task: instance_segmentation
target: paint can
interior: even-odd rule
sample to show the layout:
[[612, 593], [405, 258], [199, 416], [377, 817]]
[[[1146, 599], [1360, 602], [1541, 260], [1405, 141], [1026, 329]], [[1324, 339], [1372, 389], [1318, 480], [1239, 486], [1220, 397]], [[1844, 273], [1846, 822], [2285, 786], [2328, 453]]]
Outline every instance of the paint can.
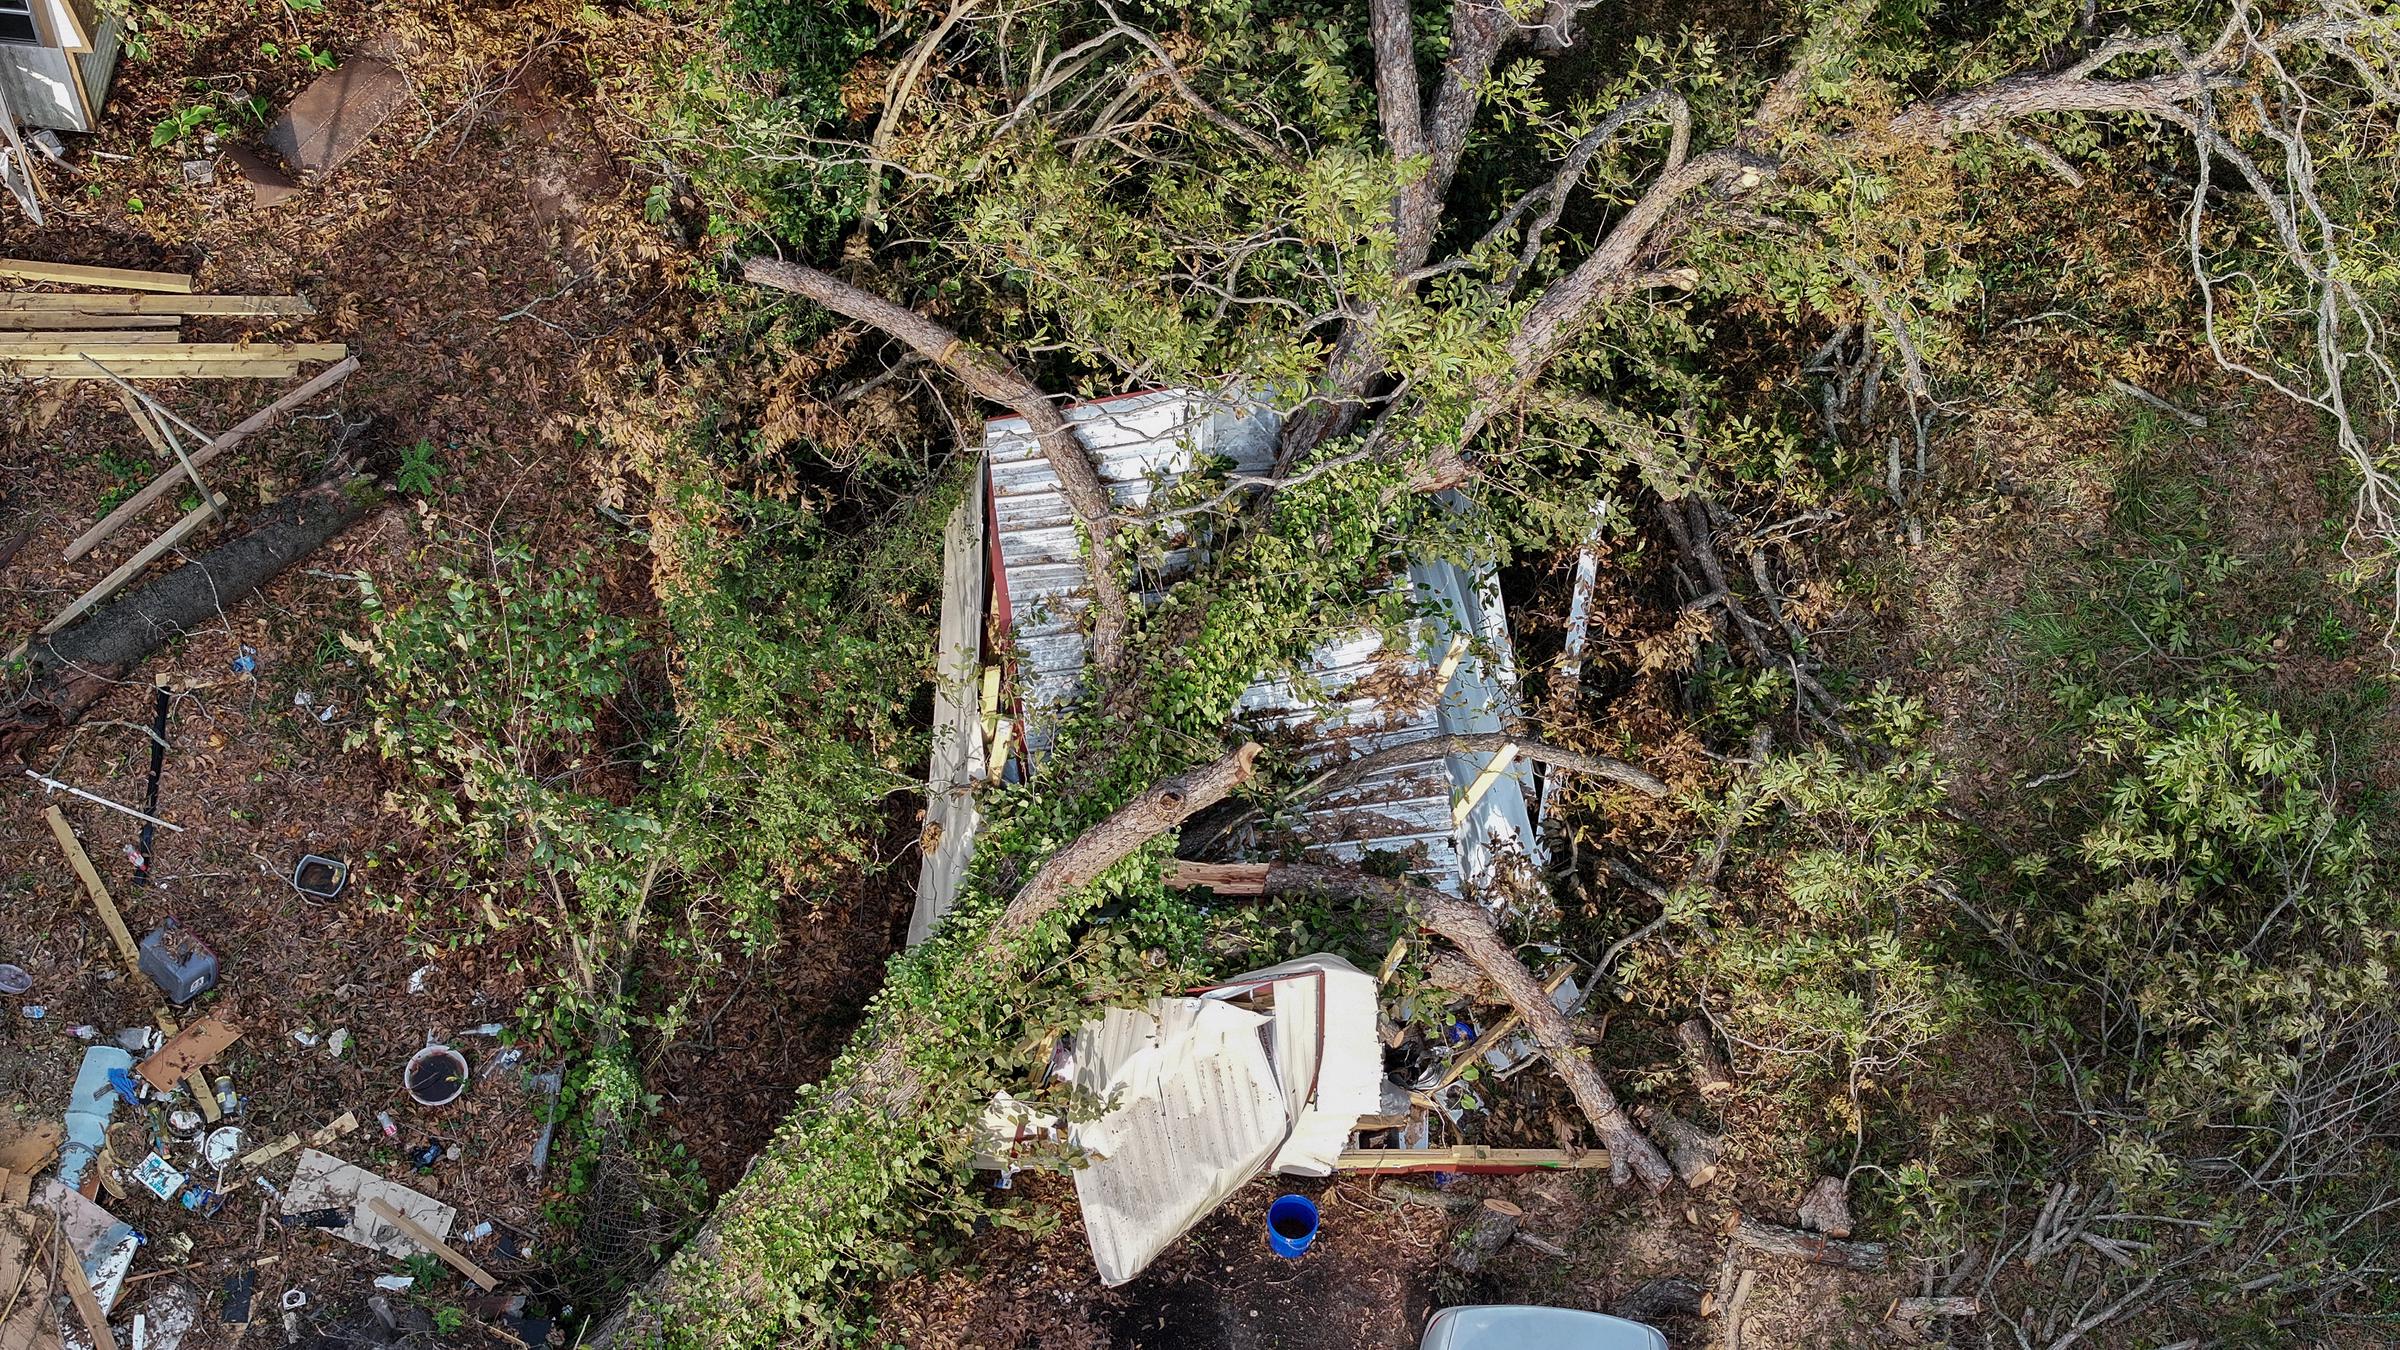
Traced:
[[408, 1061], [404, 1073], [404, 1085], [412, 1100], [423, 1106], [438, 1107], [456, 1101], [463, 1093], [469, 1079], [469, 1067], [464, 1056], [449, 1047], [436, 1044], [419, 1051]]

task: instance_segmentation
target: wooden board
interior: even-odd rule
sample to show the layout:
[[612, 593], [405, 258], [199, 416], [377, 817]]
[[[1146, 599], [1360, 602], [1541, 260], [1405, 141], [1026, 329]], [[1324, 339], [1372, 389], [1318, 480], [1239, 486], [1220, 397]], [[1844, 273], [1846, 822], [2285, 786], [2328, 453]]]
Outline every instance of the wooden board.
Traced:
[[0, 1206], [0, 1350], [57, 1350], [60, 1340], [50, 1326], [53, 1291], [49, 1271], [54, 1221], [20, 1206]]
[[[223, 1111], [205, 1071], [195, 1066], [186, 1078], [205, 1121], [212, 1126], [223, 1120]], [[154, 1010], [154, 1021], [163, 1033], [171, 1039], [181, 1032], [175, 1018], [167, 1007], [161, 1006]]]
[[238, 1029], [212, 1016], [199, 1019], [180, 1030], [156, 1053], [137, 1066], [136, 1073], [161, 1094], [171, 1091], [174, 1086], [211, 1061], [242, 1036]]
[[155, 562], [221, 514], [227, 504], [224, 494], [215, 494], [210, 503], [196, 508], [80, 596], [63, 611], [38, 630], [40, 635], [49, 635], [66, 627], [87, 610], [101, 603]]
[[53, 312], [89, 315], [200, 315], [250, 317], [299, 317], [315, 313], [313, 306], [298, 296], [221, 295], [197, 296], [0, 293], [0, 312]]
[[[23, 331], [0, 329], [0, 342], [82, 343], [113, 346], [166, 344], [181, 341], [180, 336], [171, 319], [169, 325], [140, 329], [114, 329], [86, 332], [67, 329]], [[143, 316], [121, 316], [126, 320]]]
[[382, 1221], [366, 1207], [369, 1200], [378, 1200], [409, 1217], [413, 1223], [437, 1239], [446, 1239], [458, 1220], [455, 1208], [409, 1187], [388, 1180], [315, 1149], [304, 1150], [279, 1203], [280, 1211], [287, 1216], [336, 1208], [350, 1212], [348, 1225], [321, 1231], [401, 1260], [424, 1248], [397, 1225]]
[[494, 1291], [497, 1280], [466, 1257], [379, 1197], [368, 1197], [365, 1201], [366, 1208], [377, 1217], [396, 1226], [411, 1239], [461, 1272], [487, 1292]]
[[[119, 366], [113, 370], [117, 378], [128, 380], [239, 379], [287, 379], [299, 375], [301, 363], [293, 360], [262, 359], [254, 360], [207, 360], [159, 361]], [[109, 376], [79, 359], [39, 358], [8, 360], [0, 357], [0, 369], [25, 379], [40, 378], [58, 380], [107, 380]]]
[[[188, 456], [189, 462], [194, 468], [239, 445], [273, 423], [276, 418], [339, 383], [357, 368], [356, 358], [346, 359], [281, 397]], [[176, 489], [183, 476], [181, 464], [159, 476], [69, 545], [62, 556], [67, 562], [76, 560], [152, 504]]]
[[34, 341], [0, 334], [0, 359], [15, 361], [36, 358], [86, 359], [113, 367], [125, 363], [246, 360], [337, 362], [349, 354], [346, 345], [337, 343], [203, 343], [183, 342], [111, 344], [79, 339]]
[[116, 331], [129, 330], [154, 331], [179, 329], [183, 317], [175, 314], [102, 314], [61, 311], [0, 309], [0, 332], [29, 337], [36, 335], [33, 330], [93, 330]]
[[1612, 1163], [1608, 1151], [1596, 1148], [1575, 1156], [1559, 1149], [1518, 1149], [1477, 1146], [1457, 1146], [1448, 1148], [1345, 1150], [1335, 1162], [1336, 1171], [1352, 1173], [1399, 1174], [1422, 1172], [1512, 1172], [1542, 1170], [1607, 1170]]
[[61, 1247], [57, 1266], [65, 1286], [84, 1323], [96, 1350], [117, 1350], [117, 1343], [103, 1311], [88, 1282], [80, 1259], [74, 1251], [66, 1247], [63, 1235], [57, 1239]]
[[188, 274], [55, 263], [24, 259], [0, 259], [0, 278], [34, 282], [92, 286], [124, 290], [178, 294], [190, 294], [194, 288], [193, 278]]
[[46, 819], [75, 872], [82, 881], [104, 925], [119, 949], [128, 973], [137, 979], [141, 979], [138, 948], [105, 885], [100, 878], [59, 807], [51, 804], [45, 811]]

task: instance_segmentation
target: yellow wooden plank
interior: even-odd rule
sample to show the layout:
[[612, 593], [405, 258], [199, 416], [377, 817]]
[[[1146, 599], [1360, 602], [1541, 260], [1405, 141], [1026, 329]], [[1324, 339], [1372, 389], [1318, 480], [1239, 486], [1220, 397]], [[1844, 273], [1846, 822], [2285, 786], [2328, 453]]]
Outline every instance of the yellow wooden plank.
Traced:
[[35, 282], [92, 286], [134, 291], [188, 294], [194, 290], [193, 278], [188, 274], [55, 263], [23, 259], [0, 259], [0, 278]]
[[388, 1203], [380, 1197], [366, 1197], [365, 1205], [373, 1214], [398, 1228], [411, 1239], [464, 1274], [488, 1293], [496, 1288], [497, 1280], [470, 1260]]
[[[172, 344], [181, 341], [178, 331], [171, 325], [138, 330], [81, 331], [70, 329], [0, 331], [0, 341], [16, 341], [96, 344], [112, 346]], [[145, 316], [117, 316], [116, 321], [147, 318]]]
[[[248, 379], [291, 378], [299, 375], [301, 361], [265, 359], [245, 361], [237, 360], [164, 361], [133, 363], [111, 368], [119, 378], [136, 381], [211, 378]], [[106, 375], [79, 359], [36, 358], [15, 360], [0, 359], [0, 369], [21, 377], [76, 381], [108, 379]]]
[[104, 343], [85, 340], [27, 340], [0, 335], [0, 359], [89, 358], [105, 365], [165, 361], [232, 360], [337, 361], [349, 355], [346, 345], [334, 343], [265, 342], [255, 343]]
[[302, 297], [251, 295], [148, 295], [44, 294], [39, 293], [0, 293], [0, 312], [58, 312], [91, 315], [195, 315], [257, 317], [297, 317], [316, 313], [312, 305]]
[[107, 930], [118, 946], [128, 972], [141, 979], [138, 949], [112, 898], [59, 807], [52, 805], [46, 808], [46, 819], [75, 872], [82, 881]]
[[1610, 1154], [1605, 1149], [1593, 1149], [1576, 1156], [1559, 1149], [1518, 1149], [1475, 1146], [1420, 1149], [1354, 1149], [1342, 1151], [1334, 1164], [1337, 1171], [1355, 1173], [1390, 1173], [1448, 1170], [1511, 1168], [1570, 1170], [1607, 1170], [1611, 1164]]
[[68, 1242], [63, 1231], [57, 1231], [57, 1267], [63, 1275], [63, 1281], [75, 1306], [82, 1318], [96, 1350], [117, 1350], [117, 1343], [103, 1311], [87, 1280], [80, 1257]]
[[0, 333], [24, 337], [45, 336], [45, 332], [25, 330], [79, 330], [65, 336], [81, 336], [81, 330], [175, 330], [181, 325], [183, 315], [169, 313], [88, 313], [59, 310], [25, 310], [0, 307]]

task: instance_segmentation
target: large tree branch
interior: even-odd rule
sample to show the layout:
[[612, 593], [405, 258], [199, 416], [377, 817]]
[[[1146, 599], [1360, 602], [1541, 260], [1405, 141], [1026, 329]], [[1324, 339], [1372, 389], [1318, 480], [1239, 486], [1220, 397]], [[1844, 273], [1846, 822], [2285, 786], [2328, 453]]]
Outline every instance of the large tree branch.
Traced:
[[1261, 891], [1264, 895], [1333, 894], [1384, 901], [1415, 915], [1423, 926], [1445, 939], [1472, 962], [1523, 1020], [1610, 1153], [1612, 1175], [1619, 1184], [1637, 1178], [1654, 1191], [1674, 1180], [1671, 1165], [1626, 1113], [1547, 992], [1519, 960], [1480, 905], [1405, 881], [1378, 877], [1347, 868], [1278, 863], [1268, 867]]
[[[687, 1307], [709, 1311], [708, 1299], [730, 1298], [754, 1308], [770, 1306], [776, 1292], [765, 1284], [771, 1265], [764, 1252], [747, 1251], [753, 1220], [762, 1221], [771, 1234], [793, 1194], [821, 1194], [821, 1189], [786, 1173], [811, 1166], [810, 1150], [790, 1136], [814, 1128], [815, 1118], [794, 1123], [727, 1194], [697, 1233], [631, 1297], [626, 1308], [588, 1342], [593, 1346], [715, 1343], [676, 1316]], [[1068, 898], [1150, 841], [1228, 796], [1252, 777], [1259, 746], [1246, 744], [1218, 760], [1160, 781], [1062, 848], [1039, 868], [972, 948], [955, 956], [948, 972], [967, 982], [986, 983], [1013, 978], [1022, 960], [1018, 938]], [[946, 1032], [922, 1005], [903, 1005], [860, 1035], [873, 1035], [874, 1050], [817, 1109], [820, 1117], [862, 1112], [896, 1120], [917, 1113], [949, 1080], [928, 1077], [912, 1060], [912, 1049], [938, 1045]]]
[[1088, 569], [1094, 598], [1093, 663], [1104, 673], [1114, 673], [1123, 663], [1131, 614], [1127, 593], [1119, 575], [1112, 501], [1080, 437], [1048, 396], [1011, 366], [977, 353], [946, 326], [805, 265], [767, 258], [751, 258], [742, 266], [745, 280], [799, 294], [835, 312], [882, 330], [951, 373], [980, 397], [1010, 408], [1025, 420], [1060, 483], [1062, 494], [1086, 533], [1091, 555]]
[[1438, 755], [1491, 755], [1513, 744], [1518, 757], [1542, 763], [1564, 771], [1602, 778], [1653, 798], [1666, 798], [1672, 791], [1666, 783], [1639, 767], [1610, 757], [1563, 748], [1504, 732], [1441, 735], [1421, 738], [1390, 746], [1338, 764], [1307, 785], [1308, 795], [1321, 795], [1393, 768], [1416, 763]]

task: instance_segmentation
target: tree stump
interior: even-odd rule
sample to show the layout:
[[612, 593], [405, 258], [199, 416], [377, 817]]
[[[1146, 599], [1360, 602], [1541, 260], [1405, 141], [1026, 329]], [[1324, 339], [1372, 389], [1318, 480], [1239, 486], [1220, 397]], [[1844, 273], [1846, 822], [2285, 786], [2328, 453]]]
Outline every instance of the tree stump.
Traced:
[[1696, 1189], [1708, 1185], [1718, 1173], [1722, 1148], [1721, 1136], [1661, 1109], [1650, 1109], [1645, 1116], [1646, 1127], [1661, 1142], [1678, 1177], [1689, 1187]]
[[1468, 1274], [1478, 1274], [1488, 1260], [1506, 1247], [1515, 1235], [1523, 1214], [1521, 1208], [1504, 1200], [1486, 1199], [1477, 1211], [1472, 1223], [1449, 1258], [1449, 1265]]
[[1840, 1178], [1826, 1177], [1819, 1180], [1798, 1207], [1797, 1218], [1802, 1228], [1836, 1238], [1846, 1238], [1853, 1232], [1853, 1220], [1847, 1200], [1846, 1181]]

